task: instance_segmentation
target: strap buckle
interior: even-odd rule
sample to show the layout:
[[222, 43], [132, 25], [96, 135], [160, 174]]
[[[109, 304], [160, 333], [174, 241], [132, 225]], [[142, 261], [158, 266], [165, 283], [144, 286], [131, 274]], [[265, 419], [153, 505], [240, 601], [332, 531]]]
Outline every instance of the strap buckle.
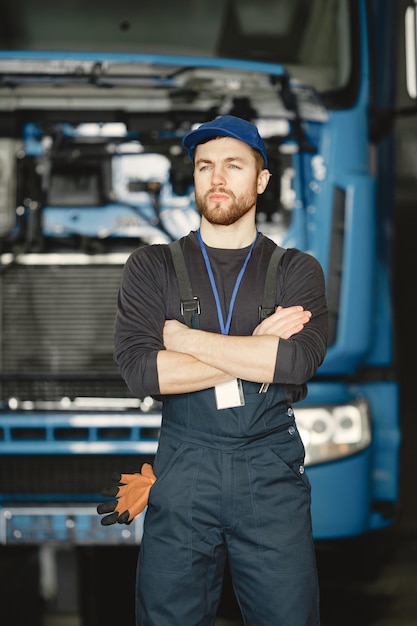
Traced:
[[266, 319], [268, 317], [272, 315], [276, 311], [277, 307], [275, 306], [271, 308], [272, 307], [265, 307], [259, 306], [258, 309], [258, 315], [259, 323]]
[[190, 300], [181, 300], [181, 313], [183, 316], [187, 313], [191, 313], [200, 315], [201, 311], [200, 302], [199, 297], [194, 297]]

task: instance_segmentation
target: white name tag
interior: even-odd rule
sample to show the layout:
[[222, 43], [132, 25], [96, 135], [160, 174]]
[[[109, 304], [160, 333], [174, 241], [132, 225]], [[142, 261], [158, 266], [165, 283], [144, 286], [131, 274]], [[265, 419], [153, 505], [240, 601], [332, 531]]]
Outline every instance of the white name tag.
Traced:
[[243, 391], [242, 383], [240, 379], [233, 379], [233, 380], [215, 386], [215, 392], [217, 409], [223, 409], [244, 406], [245, 402]]

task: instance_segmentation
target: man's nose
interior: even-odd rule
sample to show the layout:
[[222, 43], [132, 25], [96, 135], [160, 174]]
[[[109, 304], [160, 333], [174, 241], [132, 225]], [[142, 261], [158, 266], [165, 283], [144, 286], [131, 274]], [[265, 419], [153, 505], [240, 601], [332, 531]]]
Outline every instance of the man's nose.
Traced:
[[217, 186], [224, 185], [225, 183], [225, 178], [224, 173], [221, 167], [214, 167], [212, 171], [212, 185]]

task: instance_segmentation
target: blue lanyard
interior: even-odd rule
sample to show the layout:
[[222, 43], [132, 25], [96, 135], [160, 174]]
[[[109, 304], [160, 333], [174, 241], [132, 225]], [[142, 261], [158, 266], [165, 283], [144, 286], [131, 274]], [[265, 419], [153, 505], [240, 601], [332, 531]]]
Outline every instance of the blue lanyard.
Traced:
[[250, 258], [258, 235], [258, 231], [252, 244], [237, 278], [235, 284], [230, 302], [227, 320], [225, 325], [221, 306], [219, 296], [212, 269], [205, 245], [201, 236], [200, 229], [198, 229], [198, 239], [205, 263], [207, 271], [209, 276], [212, 289], [216, 304], [218, 317], [221, 333], [225, 335], [229, 334], [233, 310], [238, 290]]

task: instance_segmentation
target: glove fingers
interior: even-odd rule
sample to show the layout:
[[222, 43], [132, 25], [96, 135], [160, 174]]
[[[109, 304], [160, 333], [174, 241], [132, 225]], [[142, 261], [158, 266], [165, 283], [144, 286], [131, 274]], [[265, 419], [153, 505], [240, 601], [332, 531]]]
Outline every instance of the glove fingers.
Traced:
[[144, 510], [148, 503], [150, 489], [156, 480], [152, 466], [148, 463], [144, 463], [141, 469], [141, 473], [122, 474], [118, 473], [113, 474], [112, 479], [116, 484], [103, 488], [100, 494], [106, 497], [117, 497], [117, 499], [109, 502], [100, 503], [97, 508], [98, 514], [111, 513], [101, 520], [101, 524], [105, 526], [117, 523], [129, 524], [134, 518]]
[[100, 492], [102, 496], [107, 497], [113, 497], [117, 496], [119, 491], [119, 487], [117, 486], [108, 486], [103, 488]]
[[108, 526], [114, 524], [118, 521], [119, 514], [116, 512], [114, 512], [109, 515], [108, 515], [101, 519], [101, 525], [106, 526]]
[[109, 502], [104, 502], [99, 504], [97, 507], [97, 512], [100, 514], [109, 513], [115, 511], [117, 505], [117, 501], [107, 501]]
[[131, 517], [129, 511], [128, 512], [127, 510], [118, 516], [117, 522], [120, 524], [130, 524], [133, 519], [132, 515]]

